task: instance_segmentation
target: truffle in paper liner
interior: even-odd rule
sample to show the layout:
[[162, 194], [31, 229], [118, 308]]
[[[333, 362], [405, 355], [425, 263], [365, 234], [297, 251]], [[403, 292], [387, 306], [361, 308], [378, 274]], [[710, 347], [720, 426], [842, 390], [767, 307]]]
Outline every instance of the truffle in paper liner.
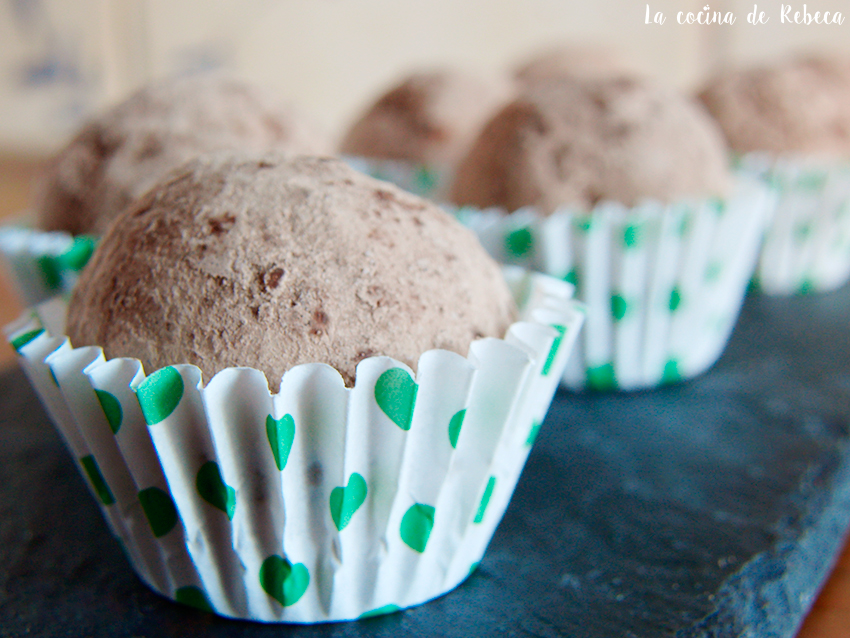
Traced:
[[347, 156], [342, 159], [351, 167], [374, 178], [389, 182], [407, 191], [434, 201], [441, 201], [445, 199], [449, 176], [448, 167], [432, 166], [396, 160], [372, 158], [356, 156]]
[[337, 370], [320, 363], [295, 366], [283, 376], [279, 393], [270, 395], [265, 375], [251, 368], [227, 368], [203, 385], [198, 368], [188, 365], [165, 367], [147, 376], [136, 359], [105, 360], [100, 347], [73, 348], [62, 334], [65, 304], [57, 298], [6, 330], [24, 368], [81, 469], [106, 518], [142, 579], [162, 595], [227, 616], [261, 621], [307, 623], [353, 619], [419, 604], [449, 591], [465, 579], [480, 560], [505, 509], [561, 375], [583, 317], [568, 285], [548, 277], [505, 269], [522, 304], [524, 321], [512, 325], [504, 340], [484, 339], [471, 344], [469, 357], [435, 349], [422, 354], [415, 377], [405, 365], [387, 357], [371, 357], [358, 364], [354, 389], [346, 388]]
[[728, 201], [706, 200], [663, 205], [651, 202], [631, 208], [609, 202], [598, 205], [590, 214], [564, 208], [547, 217], [528, 207], [510, 214], [494, 209], [482, 211], [466, 208], [455, 211], [460, 221], [475, 231], [485, 248], [500, 262], [524, 265], [576, 284], [576, 297], [587, 306], [587, 322], [564, 375], [563, 384], [573, 389], [640, 389], [691, 377], [708, 369], [721, 354], [736, 320], [755, 264], [764, 226], [772, 210], [773, 198], [764, 186], [752, 180], [740, 180]]
[[835, 290], [850, 280], [850, 163], [819, 164], [799, 158], [788, 157], [772, 158], [763, 154], [749, 154], [739, 159], [739, 172], [764, 178], [778, 198], [772, 222], [767, 228], [754, 282], [759, 290], [771, 295], [786, 295]]
[[76, 282], [79, 271], [84, 267], [91, 255], [96, 244], [96, 238], [87, 235], [73, 236], [64, 232], [47, 232], [21, 227], [8, 226], [0, 228], [0, 256], [12, 278], [20, 296], [27, 305], [33, 305], [46, 300], [58, 294], [68, 294]]

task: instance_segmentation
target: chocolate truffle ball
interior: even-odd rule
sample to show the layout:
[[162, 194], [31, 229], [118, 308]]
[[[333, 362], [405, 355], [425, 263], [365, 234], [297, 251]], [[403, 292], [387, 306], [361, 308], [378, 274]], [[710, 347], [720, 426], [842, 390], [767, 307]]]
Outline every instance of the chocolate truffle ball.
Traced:
[[731, 71], [717, 75], [703, 89], [699, 97], [721, 126], [732, 149], [739, 152], [766, 151], [776, 153], [798, 153], [831, 156], [850, 156], [850, 60], [835, 58], [804, 58], [763, 67]]
[[415, 368], [421, 353], [438, 347], [466, 355], [473, 339], [486, 336], [502, 338], [514, 317], [514, 303], [496, 263], [489, 258], [474, 236], [436, 206], [383, 182], [361, 175], [338, 160], [327, 158], [216, 154], [190, 161], [126, 210], [109, 230], [81, 275], [70, 302], [67, 331], [73, 345], [101, 345], [107, 357], [136, 357], [148, 372], [173, 363], [197, 364], [207, 378], [228, 366], [251, 366], [264, 372], [274, 390], [284, 372], [299, 363], [324, 362], [338, 369], [350, 386], [358, 362], [372, 355], [389, 355]]
[[613, 200], [630, 206], [648, 198], [669, 202], [683, 197], [721, 195], [726, 191], [728, 179], [726, 149], [720, 130], [699, 105], [667, 88], [638, 79], [580, 80], [563, 78], [535, 85], [492, 118], [458, 168], [450, 196], [453, 202], [481, 207], [498, 206], [511, 210], [533, 204], [546, 214], [562, 204], [588, 209], [601, 200]]
[[371, 106], [349, 130], [341, 145], [341, 153], [367, 157], [402, 160], [433, 165], [451, 165], [459, 159], [489, 116], [509, 98], [509, 83], [489, 82], [456, 70], [434, 70], [414, 73], [388, 91]]
[[554, 47], [541, 51], [515, 68], [514, 76], [521, 84], [532, 84], [540, 81], [568, 77], [592, 79], [597, 78], [640, 77], [648, 75], [644, 68], [635, 60], [612, 48], [589, 44], [574, 44]]
[[215, 75], [186, 79], [172, 79], [148, 86], [87, 124], [78, 134], [51, 162], [36, 187], [36, 209], [40, 226], [46, 230], [64, 230], [74, 234], [85, 233], [102, 234], [111, 221], [132, 201], [149, 189], [171, 169], [204, 152], [228, 149], [256, 151], [274, 150], [287, 153], [326, 153], [331, 146], [304, 116], [291, 107], [277, 105], [254, 87], [241, 82]]

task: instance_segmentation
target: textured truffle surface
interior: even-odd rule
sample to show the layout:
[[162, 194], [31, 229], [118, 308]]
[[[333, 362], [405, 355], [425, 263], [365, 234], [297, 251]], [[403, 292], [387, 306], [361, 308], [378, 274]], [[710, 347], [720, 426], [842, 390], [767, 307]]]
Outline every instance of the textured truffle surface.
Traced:
[[850, 155], [850, 59], [806, 58], [765, 67], [727, 72], [714, 77], [701, 92], [699, 97], [720, 125], [733, 149], [740, 152], [763, 151], [845, 156]]
[[647, 198], [670, 201], [685, 197], [722, 195], [728, 187], [726, 148], [719, 129], [700, 105], [669, 89], [644, 80], [629, 79], [583, 81], [564, 78], [536, 84], [492, 118], [458, 168], [450, 197], [457, 203], [482, 207], [499, 206], [512, 210], [534, 204], [546, 213], [563, 204], [589, 208], [600, 200], [613, 200], [632, 206]]
[[329, 152], [332, 147], [304, 116], [291, 107], [276, 104], [251, 85], [216, 75], [185, 79], [172, 79], [148, 86], [88, 123], [48, 166], [36, 186], [36, 208], [41, 227], [47, 230], [64, 230], [74, 234], [87, 233], [102, 234], [110, 222], [133, 200], [144, 193], [170, 170], [201, 153], [225, 149], [276, 150], [281, 152], [319, 154]]
[[466, 150], [489, 116], [510, 97], [509, 82], [488, 81], [456, 70], [434, 70], [414, 73], [395, 86], [377, 100], [349, 130], [341, 145], [341, 153], [375, 158], [404, 160], [435, 165], [453, 165]]
[[415, 368], [421, 353], [438, 347], [466, 355], [472, 339], [484, 336], [503, 337], [515, 314], [513, 301], [496, 263], [489, 258], [474, 236], [436, 206], [385, 183], [368, 178], [335, 159], [303, 157], [288, 159], [275, 155], [237, 156], [217, 154], [193, 160], [123, 213], [106, 235], [76, 285], [70, 304], [67, 331], [73, 345], [102, 345], [108, 357], [139, 357], [147, 371], [178, 363], [193, 363], [208, 377], [228, 366], [250, 366], [264, 371], [273, 389], [284, 372], [296, 364], [318, 361], [333, 365], [351, 384], [358, 361], [373, 355], [389, 355]]
[[577, 45], [552, 47], [541, 51], [523, 62], [514, 69], [514, 77], [523, 84], [528, 84], [560, 77], [568, 77], [592, 79], [597, 78], [638, 77], [646, 76], [647, 72], [637, 61], [614, 49], [592, 44]]

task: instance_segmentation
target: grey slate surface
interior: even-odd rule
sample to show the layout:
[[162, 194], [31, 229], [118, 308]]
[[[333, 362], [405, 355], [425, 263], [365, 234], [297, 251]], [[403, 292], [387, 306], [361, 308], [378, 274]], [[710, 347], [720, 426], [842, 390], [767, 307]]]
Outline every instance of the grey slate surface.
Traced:
[[645, 393], [574, 395], [559, 391], [506, 515], [478, 571], [453, 593], [416, 609], [356, 623], [303, 627], [270, 626], [225, 620], [170, 603], [146, 589], [134, 575], [19, 370], [0, 374], [0, 637], [9, 636], [494, 636], [649, 637], [676, 636], [793, 636], [842, 545], [850, 511], [850, 286], [834, 294], [785, 299], [750, 297], [726, 353], [711, 371], [694, 381]]

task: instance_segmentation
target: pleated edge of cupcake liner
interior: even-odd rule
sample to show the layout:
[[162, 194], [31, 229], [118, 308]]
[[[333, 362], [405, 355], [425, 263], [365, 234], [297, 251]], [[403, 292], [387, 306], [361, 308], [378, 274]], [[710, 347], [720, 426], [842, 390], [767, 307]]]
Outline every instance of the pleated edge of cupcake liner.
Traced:
[[[473, 554], [470, 567], [446, 575], [439, 588], [415, 595], [415, 600], [385, 600], [387, 596], [375, 594], [368, 609], [349, 604], [347, 613], [332, 615], [333, 601], [307, 614], [289, 613], [297, 610], [297, 601], [288, 606], [279, 575], [287, 564], [292, 575], [299, 565], [281, 550], [276, 563], [278, 581], [267, 574], [266, 579], [279, 589], [273, 593], [263, 584], [273, 616], [256, 617], [247, 602], [222, 605], [219, 597], [211, 596], [198, 564], [177, 554], [191, 554], [186, 543], [186, 512], [179, 508], [175, 524], [169, 530], [182, 529], [182, 541], [175, 542], [175, 533], [158, 535], [144, 504], [117, 495], [119, 489], [110, 489], [115, 472], [128, 474], [135, 492], [170, 496], [170, 480], [160, 479], [157, 485], [137, 484], [138, 469], [130, 470], [116, 432], [104, 435], [114, 425], [105, 391], [98, 391], [92, 379], [104, 365], [133, 370], [129, 391], [137, 393], [144, 379], [150, 379], [168, 367], [144, 377], [139, 361], [130, 359], [104, 360], [100, 348], [71, 348], [66, 338], [49, 336], [51, 332], [61, 335], [64, 301], [53, 299], [6, 328], [7, 338], [22, 358], [22, 365], [76, 460], [87, 484], [138, 573], [147, 584], [164, 596], [226, 616], [268, 622], [310, 623], [349, 620], [417, 605], [450, 591], [473, 571], [503, 514], [528, 453], [553, 396], [584, 316], [581, 305], [570, 298], [572, 287], [554, 279], [513, 268], [505, 268], [506, 278], [526, 301], [519, 322], [511, 326], [504, 340], [486, 339], [473, 344], [465, 361], [472, 369], [471, 378], [483, 374], [484, 366], [493, 358], [500, 362], [497, 377], [510, 367], [503, 362], [512, 359], [515, 374], [517, 357], [524, 360], [516, 389], [504, 416], [504, 428], [492, 448], [493, 456], [478, 481], [484, 489], [473, 504], [480, 508], [485, 498], [495, 505], [487, 514], [485, 539], [463, 552]], [[420, 375], [413, 376], [405, 365], [385, 357], [373, 357], [358, 366], [358, 373], [374, 365], [387, 371], [403, 371], [418, 389]], [[507, 470], [492, 467], [497, 456], [507, 463], [512, 482], [493, 492], [494, 475]], [[182, 579], [186, 584], [177, 588], [178, 575], [155, 563], [169, 562], [184, 572], [195, 570], [195, 575]], [[457, 363], [461, 356], [443, 351], [429, 351], [420, 360], [420, 367], [428, 355]], [[71, 384], [61, 358], [79, 358]], [[198, 383], [199, 396], [218, 379], [245, 369], [230, 369], [215, 376], [204, 386]], [[82, 418], [79, 403], [98, 404], [90, 417]], [[453, 547], [456, 555], [473, 524], [466, 521], [460, 545]], [[333, 369], [323, 364], [306, 364], [295, 369]], [[152, 465], [154, 457], [161, 465], [163, 454], [160, 450], [143, 465]], [[165, 476], [161, 466], [143, 471]], [[354, 389], [345, 389], [350, 401], [359, 388], [357, 382]], [[111, 459], [99, 463], [104, 447]], [[195, 366], [179, 366], [181, 374], [190, 369]], [[146, 556], [153, 547], [159, 557]], [[239, 562], [244, 557], [228, 550]], [[371, 392], [378, 399], [373, 386], [362, 392]], [[336, 373], [339, 387], [343, 386], [342, 378]], [[384, 418], [391, 415], [381, 406]], [[397, 478], [404, 474], [401, 466]]]
[[58, 295], [69, 294], [76, 282], [78, 274], [88, 261], [97, 243], [97, 238], [90, 235], [74, 236], [64, 231], [46, 231], [15, 225], [0, 226], [0, 258], [9, 274], [18, 295], [25, 306], [32, 306]]
[[[751, 288], [761, 293], [773, 296], [790, 296], [833, 291], [847, 283], [850, 278], [850, 232], [846, 232], [842, 249], [830, 249], [829, 244], [835, 245], [837, 217], [843, 215], [845, 232], [850, 226], [850, 159], [833, 159], [809, 157], [803, 154], [774, 154], [762, 152], [733, 155], [732, 163], [736, 173], [760, 180], [769, 187], [777, 199], [776, 214], [766, 230], [763, 248]], [[785, 205], [796, 200], [806, 202], [807, 210]], [[828, 215], [818, 214], [818, 206], [829, 203], [830, 211]]]
[[[569, 251], [561, 249], [562, 243], [555, 231], [565, 226], [586, 227], [601, 217], [623, 226], [626, 235], [631, 227], [668, 216], [686, 216], [692, 219], [706, 211], [732, 211], [737, 218], [751, 220], [749, 241], [742, 241], [740, 250], [753, 258], [740, 259], [737, 267], [747, 270], [736, 277], [728, 277], [736, 317], [747, 291], [765, 226], [770, 222], [776, 205], [776, 195], [759, 180], [748, 176], [737, 176], [733, 190], [727, 198], [689, 198], [666, 204], [651, 199], [631, 207], [616, 202], [601, 201], [590, 212], [569, 206], [558, 208], [550, 215], [543, 215], [531, 205], [512, 212], [496, 207], [480, 209], [470, 206], [447, 207], [461, 223], [475, 232], [489, 253], [500, 263], [508, 263], [543, 272], [578, 286], [577, 298], [582, 301], [587, 298], [580, 285], [583, 273], [579, 263], [569, 267], [562, 266]], [[716, 354], [688, 370], [666, 364], [651, 374], [644, 374], [638, 382], [620, 383], [612, 362], [587, 364], [583, 359], [583, 343], [576, 347], [560, 385], [571, 390], [643, 390], [695, 377], [709, 368], [720, 356], [731, 331], [732, 325], [718, 337], [717, 347], [711, 348]], [[611, 242], [610, 264], [621, 262], [629, 239], [624, 236], [624, 242]], [[588, 340], [594, 320], [594, 314], [590, 311], [581, 340]], [[599, 369], [601, 378], [593, 382], [591, 371]], [[648, 298], [651, 286], [645, 285], [644, 290]], [[666, 357], [674, 364], [680, 363], [674, 358]], [[554, 264], [560, 264], [555, 272]]]

